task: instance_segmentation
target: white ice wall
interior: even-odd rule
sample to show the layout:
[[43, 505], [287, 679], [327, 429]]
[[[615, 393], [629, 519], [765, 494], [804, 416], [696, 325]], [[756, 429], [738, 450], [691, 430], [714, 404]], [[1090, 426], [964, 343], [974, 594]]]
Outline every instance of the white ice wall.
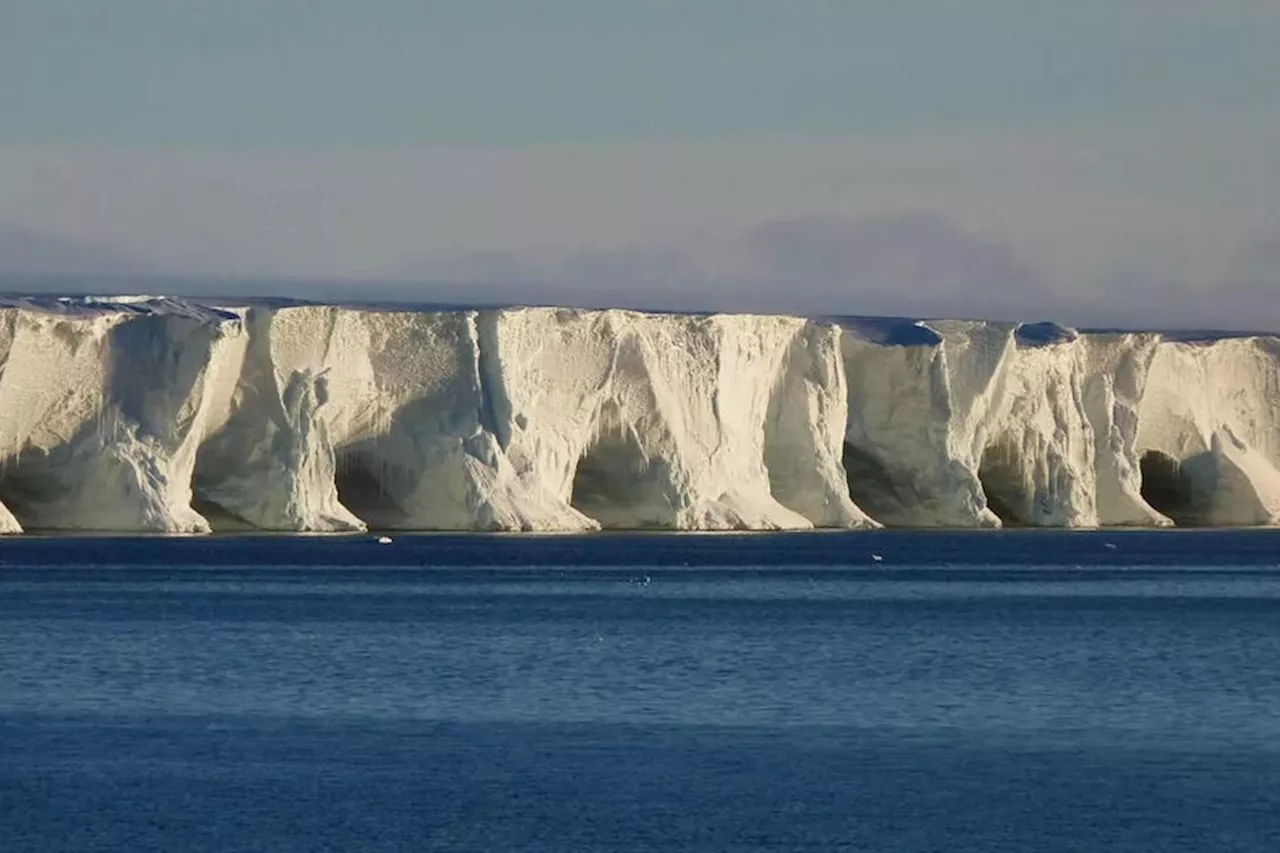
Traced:
[[568, 531], [600, 528], [749, 529], [877, 526], [1069, 526], [1200, 524], [1280, 524], [1280, 340], [1263, 336], [1192, 341], [1154, 334], [1083, 334], [1048, 324], [1022, 326], [974, 321], [835, 320], [745, 315], [684, 315], [567, 309], [381, 310], [337, 306], [260, 304], [211, 308], [163, 298], [0, 300], [0, 533], [32, 528], [197, 532], [229, 526], [290, 531], [393, 529]]
[[988, 414], [979, 465], [979, 477], [989, 501], [998, 503], [1011, 522], [1035, 526], [1082, 527], [1098, 526], [1094, 433], [1085, 412], [1083, 382], [1086, 344], [1073, 334], [1047, 326], [1030, 335], [1015, 331], [1014, 346], [1007, 351], [1002, 395]]
[[770, 402], [765, 437], [765, 461], [773, 497], [817, 526], [827, 528], [880, 526], [852, 501], [842, 459], [848, 407], [848, 394], [841, 347], [841, 331], [836, 325], [807, 322], [791, 342], [784, 371]]
[[[11, 305], [0, 307], [4, 362], [0, 380], [0, 491], [9, 509], [28, 528], [202, 532], [209, 527], [191, 507], [191, 483], [196, 451], [205, 434], [217, 386], [242, 330], [235, 316], [158, 301], [142, 308], [130, 303], [92, 303], [66, 312]], [[6, 514], [0, 524], [11, 527]]]
[[[234, 414], [202, 450], [196, 485], [202, 497], [264, 529], [330, 531], [362, 529], [368, 521], [392, 529], [554, 529], [583, 525], [580, 520], [541, 513], [536, 503], [523, 500], [522, 487], [482, 421], [487, 410], [479, 373], [479, 352], [475, 312], [381, 312], [322, 306], [249, 309], [250, 346]], [[351, 483], [351, 501], [360, 503], [363, 519], [341, 502], [338, 483]]]
[[1138, 445], [1141, 406], [1146, 394], [1148, 373], [1159, 342], [1158, 336], [1150, 334], [1097, 334], [1082, 337], [1081, 368], [1084, 411], [1093, 432], [1096, 512], [1098, 524], [1120, 526], [1169, 526], [1172, 522], [1142, 498], [1141, 455]]
[[[496, 388], [501, 387], [497, 433], [522, 479], [606, 527], [664, 527], [680, 529], [767, 529], [872, 525], [849, 500], [838, 465], [838, 435], [844, 415], [835, 328], [789, 317], [649, 315], [625, 311], [582, 312], [551, 309], [499, 311], [494, 321]], [[797, 407], [781, 413], [784, 397]]]
[[998, 526], [999, 520], [989, 508], [978, 474], [992, 410], [1002, 401], [1007, 363], [1013, 344], [1013, 327], [960, 321], [885, 326], [848, 320], [842, 345], [848, 382], [847, 464], [853, 498], [878, 520], [896, 526]]
[[[1245, 443], [1276, 447], [1276, 366], [1266, 346], [1225, 339], [1197, 347], [1165, 341], [1155, 334], [1083, 334], [1047, 324], [1031, 326], [949, 321], [916, 324], [850, 321], [843, 343], [850, 397], [846, 457], [854, 497], [881, 522], [910, 526], [989, 526], [999, 523], [1039, 526], [1167, 526], [1171, 521], [1142, 498], [1141, 457], [1156, 448], [1180, 461], [1211, 448], [1216, 412], [1227, 409]], [[1264, 511], [1240, 509], [1240, 523], [1267, 523]], [[1225, 524], [1232, 511], [1219, 507], [1205, 521]], [[1249, 505], [1273, 505], [1264, 495]], [[1245, 506], [1223, 497], [1224, 506]]]
[[1139, 452], [1155, 451], [1178, 463], [1185, 504], [1179, 507], [1184, 523], [1211, 526], [1244, 525], [1271, 525], [1280, 522], [1280, 418], [1280, 340], [1257, 336], [1199, 341], [1162, 341], [1156, 348], [1138, 415], [1137, 443]]
[[[707, 317], [545, 309], [421, 312], [302, 306], [246, 309], [247, 346], [228, 415], [201, 448], [196, 474], [197, 497], [263, 529], [331, 531], [357, 529], [366, 524], [395, 529], [578, 530], [602, 526], [689, 529], [785, 528], [873, 524], [841, 492], [835, 439], [843, 416], [834, 327], [814, 337], [809, 320], [774, 317]], [[774, 498], [765, 447], [790, 446], [810, 459], [800, 463], [817, 496], [798, 496], [807, 480], [793, 473], [779, 480], [796, 510]], [[813, 425], [769, 414], [783, 388], [826, 422]]]

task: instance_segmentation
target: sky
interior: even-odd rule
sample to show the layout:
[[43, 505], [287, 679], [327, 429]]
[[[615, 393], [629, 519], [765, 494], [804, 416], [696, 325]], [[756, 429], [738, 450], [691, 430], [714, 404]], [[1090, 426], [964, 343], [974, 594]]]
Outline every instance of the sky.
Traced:
[[0, 282], [15, 288], [66, 289], [69, 275], [88, 289], [249, 292], [315, 298], [590, 304], [651, 308], [1053, 319], [1075, 324], [1280, 329], [1280, 16], [1280, 0], [459, 0], [0, 0]]

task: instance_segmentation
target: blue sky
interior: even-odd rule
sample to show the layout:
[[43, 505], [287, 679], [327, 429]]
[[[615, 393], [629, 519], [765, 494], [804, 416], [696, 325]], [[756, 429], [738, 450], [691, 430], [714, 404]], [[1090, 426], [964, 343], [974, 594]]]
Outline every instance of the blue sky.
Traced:
[[[0, 0], [0, 270], [222, 275], [290, 279], [293, 292], [321, 293], [317, 279], [344, 279], [352, 295], [550, 299], [813, 311], [1057, 313], [1082, 322], [1133, 314], [1156, 299], [1164, 322], [1280, 322], [1280, 308], [1260, 321], [1258, 309], [1280, 284], [1280, 4], [1269, 0], [938, 0], [907, 3], [888, 0], [347, 0]], [[792, 234], [790, 254], [778, 256], [777, 234]]]

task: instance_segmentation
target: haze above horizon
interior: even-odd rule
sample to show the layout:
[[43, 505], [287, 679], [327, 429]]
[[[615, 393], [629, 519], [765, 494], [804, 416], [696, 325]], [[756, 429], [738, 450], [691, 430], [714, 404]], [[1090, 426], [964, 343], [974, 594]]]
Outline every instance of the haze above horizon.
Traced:
[[643, 308], [1045, 319], [1092, 326], [1174, 326], [1280, 330], [1280, 12], [1274, 0], [1080, 0], [1069, 5], [991, 0], [905, 4], [881, 0], [702, 0], [698, 2], [599, 0], [469, 0], [461, 2], [290, 0], [178, 4], [156, 0], [7, 0], [0, 16], [0, 276], [39, 290], [67, 280], [173, 282], [176, 294], [209, 280], [269, 281], [287, 297], [617, 305]]

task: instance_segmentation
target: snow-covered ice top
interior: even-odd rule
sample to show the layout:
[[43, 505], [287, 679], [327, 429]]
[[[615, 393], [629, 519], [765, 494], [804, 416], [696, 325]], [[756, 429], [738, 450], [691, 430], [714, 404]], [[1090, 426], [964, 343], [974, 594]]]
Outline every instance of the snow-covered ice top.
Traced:
[[201, 303], [156, 296], [58, 297], [0, 296], [0, 530], [63, 529], [189, 533], [220, 529], [307, 531], [403, 530], [798, 529], [813, 527], [934, 526], [1274, 525], [1280, 522], [1280, 339], [1270, 336], [1076, 331], [1059, 325], [881, 318], [647, 313], [618, 310], [322, 305], [276, 300]]

